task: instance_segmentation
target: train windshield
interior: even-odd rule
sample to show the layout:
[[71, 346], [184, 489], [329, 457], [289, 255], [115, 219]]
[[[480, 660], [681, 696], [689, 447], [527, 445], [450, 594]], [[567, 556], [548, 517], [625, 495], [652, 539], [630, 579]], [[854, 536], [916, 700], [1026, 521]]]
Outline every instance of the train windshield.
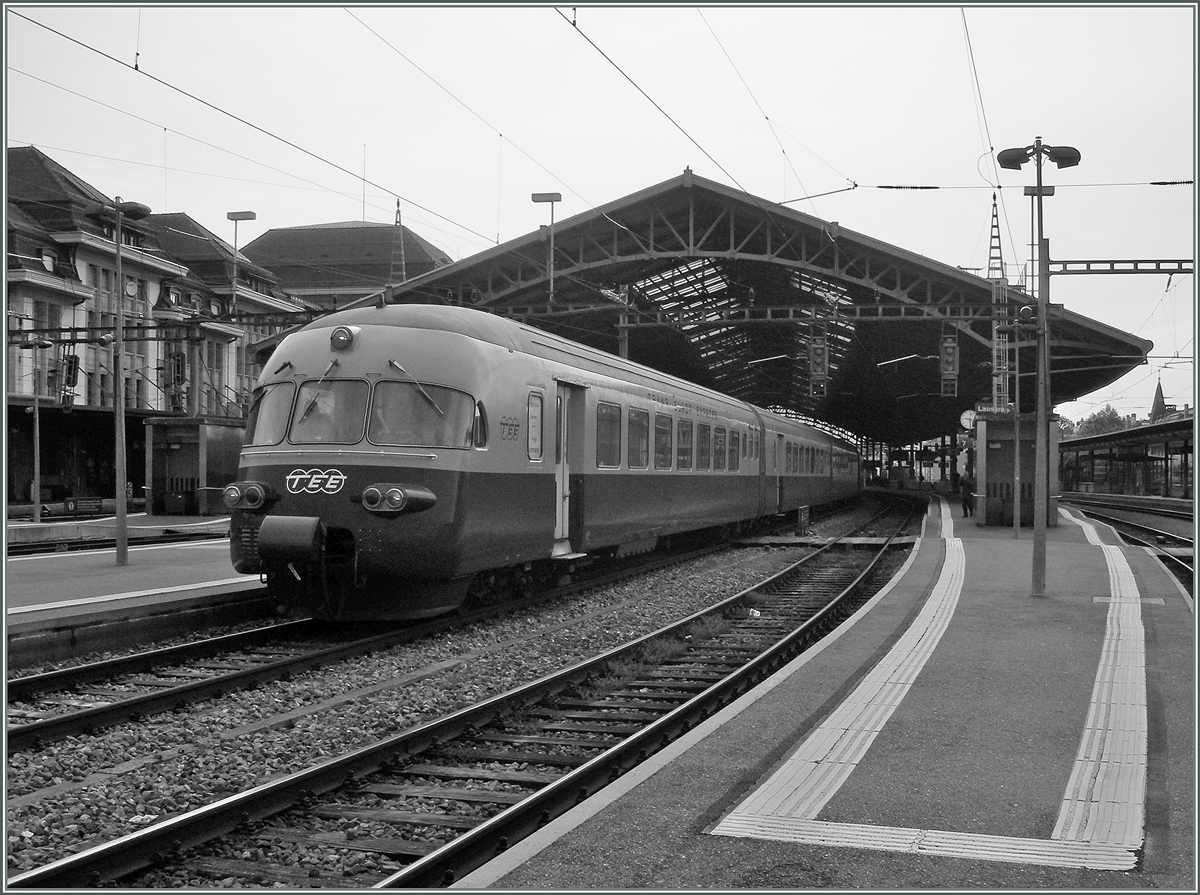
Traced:
[[367, 382], [357, 380], [339, 380], [323, 379], [304, 383], [300, 388], [289, 433], [289, 440], [294, 443], [357, 443], [362, 441], [368, 392]]
[[387, 380], [379, 382], [375, 388], [367, 439], [374, 443], [436, 447], [467, 448], [472, 446], [475, 411], [474, 399], [469, 394], [445, 387]]
[[286, 434], [289, 415], [295, 390], [294, 383], [289, 381], [270, 384], [261, 389], [256, 395], [250, 411], [247, 426], [246, 445], [267, 445], [280, 443]]

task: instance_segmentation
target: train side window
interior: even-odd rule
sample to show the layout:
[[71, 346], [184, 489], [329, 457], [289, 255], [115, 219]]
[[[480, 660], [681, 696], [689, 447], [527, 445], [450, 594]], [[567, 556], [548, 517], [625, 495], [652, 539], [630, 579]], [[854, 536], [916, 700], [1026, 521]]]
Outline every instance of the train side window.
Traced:
[[727, 430], [721, 426], [714, 429], [713, 450], [713, 470], [724, 470], [726, 467], [727, 455]]
[[679, 470], [688, 470], [692, 469], [693, 451], [693, 423], [689, 420], [680, 419], [677, 423], [677, 442], [676, 465]]
[[655, 469], [668, 469], [672, 467], [674, 450], [673, 439], [673, 421], [671, 417], [663, 414], [655, 414], [655, 432], [654, 437]]
[[711, 446], [711, 427], [707, 424], [697, 424], [696, 449], [696, 470], [707, 470], [710, 468]]
[[740, 461], [739, 442], [741, 439], [738, 431], [734, 430], [730, 430], [729, 435], [729, 458], [728, 467], [730, 471], [737, 471], [740, 467]]
[[528, 456], [530, 460], [541, 460], [543, 456], [542, 429], [543, 411], [543, 398], [541, 394], [531, 393], [528, 398], [527, 407], [527, 415], [528, 429], [527, 444]]
[[481, 402], [476, 402], [475, 413], [473, 427], [473, 446], [476, 448], [486, 448], [488, 440], [488, 427], [486, 410]]
[[749, 433], [743, 433], [741, 439], [741, 457], [745, 459], [748, 455], [749, 437]]
[[650, 424], [649, 411], [630, 408], [629, 415], [628, 465], [631, 469], [635, 468], [644, 469], [649, 467], [649, 432]]
[[621, 463], [621, 409], [619, 405], [601, 402], [597, 404], [596, 419], [596, 450], [597, 466], [604, 468], [619, 468]]

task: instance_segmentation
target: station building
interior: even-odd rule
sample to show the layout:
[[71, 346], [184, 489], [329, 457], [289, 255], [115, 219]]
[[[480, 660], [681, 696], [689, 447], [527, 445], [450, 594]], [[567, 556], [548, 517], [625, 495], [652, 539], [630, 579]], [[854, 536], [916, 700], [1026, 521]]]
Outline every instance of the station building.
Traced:
[[[104, 194], [31, 145], [7, 150], [7, 338], [6, 356], [7, 432], [6, 490], [10, 516], [32, 507], [34, 410], [39, 421], [42, 503], [114, 496], [114, 330], [119, 299], [125, 316], [122, 374], [124, 384], [129, 498], [153, 510], [164, 511], [170, 495], [179, 509], [199, 510], [207, 489], [224, 487], [224, 468], [235, 463], [253, 382], [258, 372], [251, 346], [280, 327], [239, 325], [228, 313], [233, 306], [249, 312], [301, 312], [305, 307], [285, 294], [273, 273], [243, 257], [235, 262], [233, 248], [185, 214], [121, 214], [121, 284], [117, 283], [116, 199]], [[213, 442], [236, 443], [231, 461], [227, 447], [207, 455], [204, 431], [233, 433]]]

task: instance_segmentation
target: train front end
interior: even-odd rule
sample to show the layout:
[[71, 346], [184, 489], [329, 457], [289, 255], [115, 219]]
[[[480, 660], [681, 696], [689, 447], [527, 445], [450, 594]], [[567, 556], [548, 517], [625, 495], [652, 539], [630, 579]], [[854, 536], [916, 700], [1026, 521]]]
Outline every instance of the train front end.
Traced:
[[261, 575], [282, 611], [334, 620], [380, 620], [424, 618], [450, 611], [462, 603], [470, 576], [463, 570], [462, 527], [458, 518], [459, 491], [482, 431], [470, 377], [481, 364], [469, 357], [449, 364], [447, 358], [462, 352], [462, 337], [432, 329], [336, 322], [363, 318], [344, 311], [286, 336], [257, 382], [237, 479], [224, 489], [224, 501], [231, 514], [231, 559], [237, 572]]

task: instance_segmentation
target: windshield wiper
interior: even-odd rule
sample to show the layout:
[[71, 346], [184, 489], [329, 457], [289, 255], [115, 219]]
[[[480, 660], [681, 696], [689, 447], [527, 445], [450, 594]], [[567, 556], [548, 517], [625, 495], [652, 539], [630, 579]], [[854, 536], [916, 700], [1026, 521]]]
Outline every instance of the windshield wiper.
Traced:
[[320, 389], [326, 378], [332, 369], [339, 364], [338, 359], [334, 358], [324, 372], [314, 388], [314, 393], [297, 422], [297, 425], [304, 422], [315, 406], [320, 393]]
[[389, 360], [389, 364], [397, 369], [411, 380], [417, 387], [422, 395], [438, 413], [440, 417], [445, 415], [435, 401], [428, 393], [419, 381], [406, 370], [395, 360]]

